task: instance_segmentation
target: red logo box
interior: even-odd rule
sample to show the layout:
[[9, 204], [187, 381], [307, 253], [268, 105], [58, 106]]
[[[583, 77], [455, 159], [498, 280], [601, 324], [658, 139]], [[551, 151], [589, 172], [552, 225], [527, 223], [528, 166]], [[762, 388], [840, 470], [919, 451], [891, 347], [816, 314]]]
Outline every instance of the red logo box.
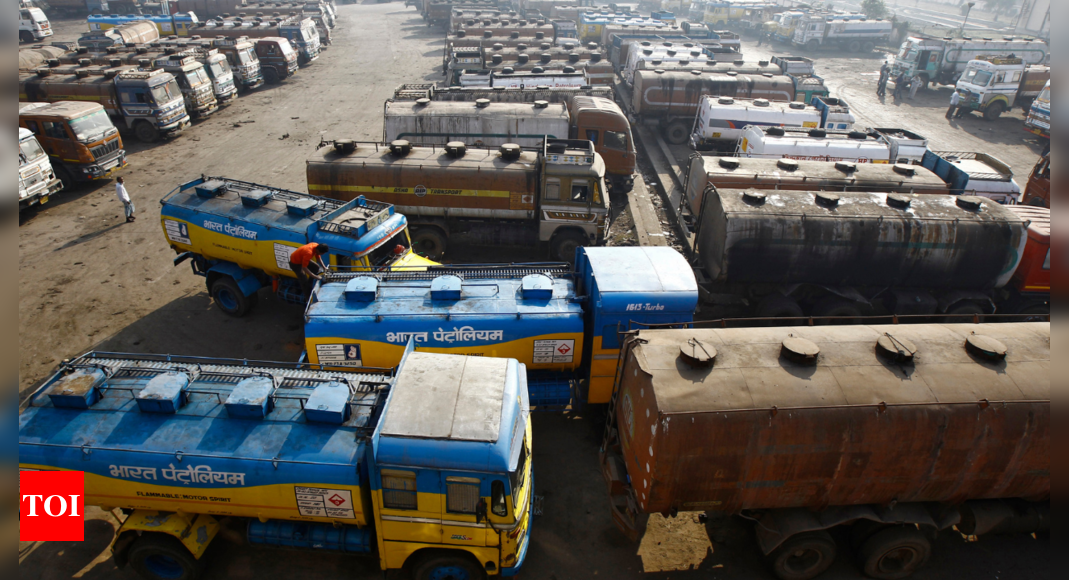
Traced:
[[84, 472], [76, 471], [20, 471], [20, 524], [19, 537], [20, 541], [84, 541]]

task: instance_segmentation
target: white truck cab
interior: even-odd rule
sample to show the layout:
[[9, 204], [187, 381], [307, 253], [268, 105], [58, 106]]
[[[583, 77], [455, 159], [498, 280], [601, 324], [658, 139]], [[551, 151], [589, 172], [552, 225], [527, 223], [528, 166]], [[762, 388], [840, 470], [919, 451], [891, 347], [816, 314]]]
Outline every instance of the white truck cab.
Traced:
[[32, 7], [19, 8], [19, 38], [20, 42], [28, 43], [38, 41], [53, 35], [53, 33], [48, 18], [40, 8]]
[[47, 203], [50, 195], [59, 191], [62, 187], [62, 183], [55, 175], [48, 156], [31, 131], [25, 128], [19, 127], [19, 207], [20, 211], [32, 205]]
[[961, 106], [981, 112], [986, 120], [993, 120], [1016, 105], [1021, 106], [1026, 112], [1049, 79], [1049, 66], [1027, 66], [1022, 59], [1011, 55], [1007, 57], [982, 57], [970, 61], [956, 85], [956, 89], [962, 97]]

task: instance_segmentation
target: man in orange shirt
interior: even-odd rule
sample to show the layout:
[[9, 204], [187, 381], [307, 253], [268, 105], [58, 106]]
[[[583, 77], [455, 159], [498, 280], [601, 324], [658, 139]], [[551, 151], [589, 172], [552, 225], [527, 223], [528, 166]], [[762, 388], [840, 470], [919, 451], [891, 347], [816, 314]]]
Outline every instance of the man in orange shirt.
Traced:
[[[299, 282], [306, 301], [310, 298], [312, 287], [311, 279], [321, 280], [321, 275], [315, 271], [324, 272], [329, 270], [321, 257], [329, 252], [329, 248], [326, 244], [310, 243], [300, 247], [291, 253], [288, 264], [295, 274]], [[313, 266], [316, 271], [312, 270]]]

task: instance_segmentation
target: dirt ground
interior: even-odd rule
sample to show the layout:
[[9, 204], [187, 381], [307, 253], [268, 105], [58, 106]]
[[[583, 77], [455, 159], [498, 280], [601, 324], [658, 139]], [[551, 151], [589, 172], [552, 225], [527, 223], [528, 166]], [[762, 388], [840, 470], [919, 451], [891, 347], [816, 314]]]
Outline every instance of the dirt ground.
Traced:
[[[158, 200], [179, 184], [202, 174], [233, 177], [304, 191], [304, 160], [322, 139], [377, 140], [382, 134], [382, 103], [399, 83], [440, 81], [442, 33], [425, 25], [415, 10], [396, 3], [339, 6], [340, 19], [333, 46], [292, 81], [248, 95], [172, 141], [149, 146], [124, 138], [131, 165], [123, 174], [137, 207], [138, 221], [126, 225], [111, 181], [58, 195], [47, 205], [20, 216], [19, 275], [20, 394], [24, 396], [62, 360], [92, 349], [295, 361], [302, 350], [301, 311], [264, 294], [256, 311], [241, 320], [227, 317], [212, 306], [202, 281], [184, 264], [175, 268], [158, 221]], [[672, 518], [654, 516], [640, 545], [631, 544], [613, 527], [597, 458], [603, 420], [595, 411], [589, 416], [536, 415], [535, 420], [536, 493], [545, 496], [544, 515], [536, 519], [523, 578], [553, 580], [591, 579], [770, 579], [749, 533], [735, 533], [714, 544], [695, 513]], [[1011, 163], [1022, 183], [1040, 147], [1021, 129], [1018, 111], [993, 124], [972, 118], [948, 124], [942, 117], [950, 90], [923, 92], [915, 102], [878, 104], [873, 91], [879, 58], [835, 58], [821, 55], [818, 71], [838, 95], [852, 103], [861, 125], [910, 127], [930, 137], [937, 148], [989, 151]], [[950, 531], [939, 537], [928, 569], [914, 577], [924, 580], [958, 577], [980, 580], [1049, 578], [1050, 542], [1026, 536], [992, 537], [969, 543]], [[333, 555], [269, 551], [221, 541], [209, 554], [208, 579], [380, 578], [377, 562]], [[25, 579], [82, 578], [90, 580], [136, 578], [132, 570], [116, 570], [106, 551], [116, 520], [100, 510], [89, 514], [84, 543], [44, 543], [20, 545], [20, 577]], [[463, 261], [525, 261], [545, 258], [536, 252], [473, 248], [461, 250]], [[831, 580], [862, 578], [845, 551], [824, 578]], [[74, 40], [85, 22], [54, 21], [58, 40]], [[772, 54], [748, 41], [743, 45], [747, 59]], [[625, 231], [614, 230], [625, 244]]]

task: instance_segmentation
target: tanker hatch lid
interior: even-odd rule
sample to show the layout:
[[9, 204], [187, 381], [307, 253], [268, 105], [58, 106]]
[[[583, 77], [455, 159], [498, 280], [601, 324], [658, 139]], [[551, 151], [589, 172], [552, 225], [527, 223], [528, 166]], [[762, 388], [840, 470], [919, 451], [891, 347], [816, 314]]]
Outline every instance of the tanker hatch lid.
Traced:
[[346, 301], [357, 302], [370, 302], [374, 301], [377, 295], [378, 283], [378, 279], [368, 276], [360, 276], [347, 281], [344, 293]]
[[309, 198], [300, 198], [302, 199], [289, 200], [286, 202], [287, 212], [291, 215], [298, 217], [309, 217], [318, 209], [318, 203], [316, 200]]
[[227, 185], [224, 181], [218, 180], [209, 180], [195, 187], [195, 191], [199, 197], [208, 198], [219, 196], [227, 191]]
[[504, 396], [509, 375], [507, 371], [510, 359], [482, 357], [471, 357], [419, 352], [412, 352], [407, 358], [396, 379], [390, 401], [385, 412], [380, 433], [381, 437], [395, 437], [496, 442], [501, 436], [502, 411], [503, 403], [516, 400]]
[[461, 299], [462, 281], [460, 277], [453, 275], [442, 275], [433, 279], [431, 283], [431, 296], [432, 300], [457, 300]]
[[310, 422], [324, 423], [340, 425], [348, 420], [350, 412], [349, 402], [350, 392], [347, 386], [337, 381], [333, 381], [315, 387], [305, 403], [304, 408], [305, 419]]
[[147, 382], [144, 388], [135, 397], [139, 410], [143, 413], [150, 413], [173, 414], [186, 403], [186, 395], [185, 391], [190, 381], [190, 376], [184, 372], [169, 371], [161, 373]]
[[521, 291], [523, 299], [546, 300], [551, 299], [553, 294], [553, 281], [547, 276], [540, 274], [530, 274], [522, 278], [521, 285]]
[[106, 373], [98, 368], [82, 368], [58, 379], [47, 391], [52, 405], [58, 408], [75, 409], [87, 409], [99, 400], [101, 396], [100, 387], [106, 379]]
[[254, 189], [254, 190], [243, 192], [240, 195], [242, 205], [249, 208], [259, 208], [266, 204], [273, 196], [271, 191], [263, 189]]
[[234, 387], [226, 401], [225, 406], [229, 415], [236, 418], [263, 419], [271, 409], [272, 405], [271, 396], [275, 387], [274, 380], [266, 376], [256, 376], [241, 380]]

